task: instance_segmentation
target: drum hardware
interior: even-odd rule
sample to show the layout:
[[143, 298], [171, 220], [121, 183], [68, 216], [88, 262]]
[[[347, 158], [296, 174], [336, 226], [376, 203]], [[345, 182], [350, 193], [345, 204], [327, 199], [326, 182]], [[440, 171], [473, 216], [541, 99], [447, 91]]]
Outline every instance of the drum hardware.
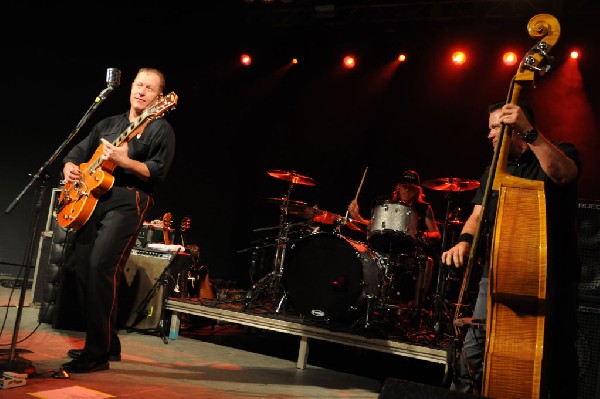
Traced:
[[[457, 236], [465, 223], [458, 219], [459, 209], [455, 203], [455, 193], [462, 191], [472, 190], [479, 187], [479, 182], [471, 180], [452, 178], [446, 179], [442, 178], [428, 181], [424, 183], [424, 186], [437, 190], [446, 191], [445, 195], [447, 203], [445, 218], [442, 223], [438, 223], [442, 228], [441, 252], [443, 252], [454, 246]], [[438, 337], [452, 328], [452, 325], [446, 325], [451, 318], [447, 297], [449, 286], [452, 281], [452, 273], [451, 266], [444, 265], [440, 259], [439, 263], [436, 288], [433, 300], [433, 312], [432, 317], [434, 331]], [[442, 319], [446, 319], [446, 323], [442, 323]]]
[[312, 186], [317, 185], [314, 179], [298, 174], [294, 171], [272, 170], [267, 172], [271, 176], [289, 182], [286, 195], [280, 198], [272, 199], [280, 204], [280, 210], [279, 233], [275, 241], [276, 249], [273, 264], [273, 270], [256, 283], [248, 293], [246, 302], [243, 308], [247, 308], [260, 297], [261, 294], [267, 294], [267, 296], [273, 303], [278, 302], [275, 313], [280, 313], [286, 298], [286, 294], [283, 290], [281, 281], [284, 271], [284, 263], [287, 246], [289, 239], [289, 234], [292, 224], [287, 221], [290, 208], [299, 207], [305, 208], [306, 204], [300, 201], [290, 200], [292, 188], [297, 184]]

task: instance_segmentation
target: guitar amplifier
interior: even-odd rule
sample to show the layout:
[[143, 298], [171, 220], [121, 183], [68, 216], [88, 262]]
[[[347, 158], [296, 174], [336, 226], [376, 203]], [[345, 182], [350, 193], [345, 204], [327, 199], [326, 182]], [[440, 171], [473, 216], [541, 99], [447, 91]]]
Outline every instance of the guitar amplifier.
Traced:
[[183, 252], [176, 252], [162, 251], [146, 248], [134, 247], [124, 268], [125, 283], [129, 287], [125, 290], [130, 295], [120, 295], [120, 314], [129, 316], [125, 323], [125, 328], [146, 329], [155, 329], [170, 318], [163, 309], [164, 301], [169, 297], [185, 297], [186, 283], [187, 274], [192, 264], [192, 258], [190, 254]]

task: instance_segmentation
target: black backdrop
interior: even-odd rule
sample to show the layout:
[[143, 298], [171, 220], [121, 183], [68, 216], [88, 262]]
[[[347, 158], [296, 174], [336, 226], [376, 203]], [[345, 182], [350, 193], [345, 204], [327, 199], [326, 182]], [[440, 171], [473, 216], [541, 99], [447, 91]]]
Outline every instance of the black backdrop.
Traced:
[[[245, 281], [251, 268], [248, 248], [277, 233], [279, 218], [279, 207], [263, 199], [286, 195], [289, 183], [266, 174], [271, 169], [292, 170], [317, 180], [317, 186], [294, 185], [290, 198], [342, 215], [356, 193], [365, 168], [369, 168], [359, 199], [364, 216], [368, 216], [373, 198], [389, 192], [402, 169], [418, 169], [423, 180], [444, 177], [477, 179], [493, 153], [486, 138], [487, 104], [504, 98], [514, 70], [496, 67], [498, 54], [510, 45], [526, 51], [536, 42], [525, 31], [532, 10], [507, 14], [502, 19], [402, 20], [391, 31], [388, 24], [363, 24], [361, 18], [337, 24], [335, 17], [326, 23], [315, 18], [287, 27], [284, 16], [275, 15], [268, 21], [252, 19], [248, 4], [238, 1], [211, 5], [197, 5], [198, 9], [150, 2], [145, 10], [109, 2], [81, 11], [78, 4], [13, 5], [7, 16], [19, 21], [16, 30], [3, 25], [4, 110], [1, 126], [3, 138], [1, 205], [6, 209], [77, 125], [103, 87], [106, 68], [115, 66], [123, 71], [122, 83], [82, 128], [74, 141], [81, 139], [97, 119], [128, 109], [129, 84], [140, 66], [155, 66], [167, 74], [167, 91], [176, 91], [180, 105], [166, 116], [176, 128], [178, 152], [169, 179], [159, 193], [151, 220], [171, 211], [176, 224], [184, 215], [192, 218], [191, 242], [199, 245], [211, 277]], [[558, 16], [563, 32], [555, 51], [555, 68], [538, 87], [521, 95], [536, 105], [539, 128], [554, 139], [574, 141], [582, 150], [584, 161], [580, 198], [600, 198], [596, 181], [598, 138], [598, 57], [594, 52], [598, 44], [587, 12], [570, 13], [567, 4]], [[30, 188], [10, 213], [0, 215], [1, 273], [11, 273], [23, 261], [31, 231], [34, 190]], [[561, 124], [561, 118], [581, 111], [556, 89], [569, 45], [578, 44], [585, 54], [579, 62], [584, 94], [592, 112], [582, 126]], [[449, 47], [461, 43], [475, 54], [468, 65], [457, 71], [446, 66]], [[447, 202], [442, 192], [425, 190], [439, 220], [444, 218]], [[341, 54], [351, 50], [359, 54], [359, 66], [350, 72], [339, 69]], [[256, 61], [250, 69], [237, 66], [240, 52], [250, 51]], [[48, 189], [58, 185], [58, 162], [48, 167]], [[408, 51], [409, 61], [399, 67], [390, 66], [399, 48]], [[471, 193], [466, 191], [456, 198], [466, 218]], [[300, 53], [300, 63], [292, 68], [285, 66], [294, 52]], [[48, 190], [42, 208], [42, 226], [47, 216]]]

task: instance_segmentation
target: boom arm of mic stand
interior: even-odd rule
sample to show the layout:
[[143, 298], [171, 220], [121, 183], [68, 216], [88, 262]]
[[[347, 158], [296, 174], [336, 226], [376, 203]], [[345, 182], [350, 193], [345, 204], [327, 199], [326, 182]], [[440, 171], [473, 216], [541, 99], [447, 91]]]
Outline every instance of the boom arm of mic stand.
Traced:
[[72, 140], [89, 118], [106, 99], [109, 94], [114, 90], [114, 86], [109, 86], [99, 94], [79, 122], [76, 127], [67, 138], [55, 151], [52, 155], [39, 169], [37, 173], [33, 175], [32, 179], [21, 192], [5, 210], [5, 214], [9, 214], [14, 208], [23, 196], [33, 184], [36, 181], [42, 176], [45, 176], [46, 169], [55, 161], [65, 148]]

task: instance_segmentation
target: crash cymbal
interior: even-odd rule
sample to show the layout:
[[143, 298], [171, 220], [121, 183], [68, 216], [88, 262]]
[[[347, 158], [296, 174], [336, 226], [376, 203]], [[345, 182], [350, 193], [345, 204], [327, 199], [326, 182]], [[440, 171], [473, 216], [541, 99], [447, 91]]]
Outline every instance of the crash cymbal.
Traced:
[[271, 170], [267, 172], [270, 176], [283, 180], [291, 182], [294, 184], [299, 184], [303, 185], [314, 186], [317, 184], [315, 180], [309, 177], [301, 175], [293, 171], [275, 170]]
[[475, 180], [456, 178], [436, 178], [424, 182], [423, 186], [434, 190], [447, 191], [467, 191], [475, 189], [479, 187], [480, 183]]

